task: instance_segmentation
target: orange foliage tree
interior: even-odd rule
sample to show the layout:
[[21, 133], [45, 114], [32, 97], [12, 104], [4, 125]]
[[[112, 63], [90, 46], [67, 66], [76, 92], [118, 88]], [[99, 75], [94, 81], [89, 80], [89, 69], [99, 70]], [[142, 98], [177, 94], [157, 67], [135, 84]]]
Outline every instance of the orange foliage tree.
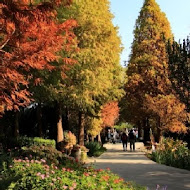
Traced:
[[[38, 78], [34, 79], [33, 75], [28, 73], [32, 70], [41, 70], [46, 69], [51, 71], [55, 68], [48, 63], [59, 59], [59, 56], [55, 53], [62, 49], [69, 51], [69, 47], [72, 42], [74, 35], [71, 30], [77, 23], [73, 20], [68, 20], [63, 23], [59, 23], [56, 18], [55, 6], [59, 6], [64, 2], [67, 6], [71, 1], [52, 0], [47, 2], [36, 4], [31, 1], [25, 0], [1, 0], [0, 5], [0, 82], [0, 105], [4, 106], [6, 110], [19, 109], [19, 106], [25, 106], [29, 104], [32, 95], [26, 90], [31, 78], [36, 84], [41, 80]], [[67, 59], [63, 60], [67, 62]]]
[[152, 116], [154, 117], [155, 116], [158, 121], [159, 125], [158, 127], [161, 129], [160, 132], [167, 131], [175, 132], [179, 133], [182, 132], [186, 132], [187, 129], [185, 125], [184, 124], [187, 119], [187, 113], [185, 110], [185, 105], [178, 100], [175, 95], [169, 95], [165, 96], [161, 95], [158, 96], [153, 98], [151, 97], [147, 98], [148, 100], [149, 106], [149, 110], [153, 111], [152, 112]]
[[118, 119], [119, 115], [119, 111], [118, 102], [114, 101], [112, 102], [110, 102], [104, 105], [102, 110], [101, 111], [101, 118], [103, 122], [102, 126], [104, 127], [108, 126], [112, 127], [117, 119]]

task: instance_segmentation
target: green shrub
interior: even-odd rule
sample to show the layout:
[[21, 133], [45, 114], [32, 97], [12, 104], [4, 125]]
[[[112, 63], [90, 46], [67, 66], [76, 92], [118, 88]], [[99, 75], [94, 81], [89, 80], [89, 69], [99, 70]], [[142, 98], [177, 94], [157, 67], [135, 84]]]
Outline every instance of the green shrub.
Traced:
[[75, 162], [75, 159], [71, 158], [65, 154], [64, 154], [56, 149], [52, 147], [42, 146], [38, 146], [32, 145], [34, 146], [27, 147], [23, 147], [21, 152], [20, 153], [20, 157], [18, 158], [25, 159], [29, 159], [46, 160], [44, 161], [48, 164], [51, 164], [63, 166], [73, 168], [78, 168], [82, 167], [82, 164], [78, 163]]
[[3, 144], [4, 149], [8, 149], [17, 147], [30, 146], [34, 145], [39, 146], [41, 145], [46, 146], [50, 146], [55, 147], [56, 145], [56, 144], [55, 140], [48, 139], [44, 139], [39, 137], [33, 137], [35, 138], [29, 137], [22, 136], [24, 137], [19, 137], [15, 138], [11, 137], [1, 137], [1, 141]]
[[88, 156], [93, 156], [98, 157], [99, 156], [106, 151], [106, 147], [105, 149], [99, 142], [89, 142], [84, 145], [89, 149]]
[[28, 157], [29, 156], [33, 158], [34, 159], [43, 159], [47, 160], [48, 164], [49, 163], [59, 164], [60, 159], [63, 158], [64, 155], [62, 154], [63, 153], [50, 146], [40, 146], [32, 145], [34, 146], [26, 147], [22, 147], [22, 152], [20, 156], [22, 156], [22, 158]]
[[190, 170], [190, 150], [189, 150], [184, 142], [179, 140], [174, 141], [173, 139], [167, 138], [165, 139], [162, 140], [162, 141], [155, 152], [151, 153], [153, 154], [151, 155], [153, 160], [161, 164], [163, 164], [171, 166]]

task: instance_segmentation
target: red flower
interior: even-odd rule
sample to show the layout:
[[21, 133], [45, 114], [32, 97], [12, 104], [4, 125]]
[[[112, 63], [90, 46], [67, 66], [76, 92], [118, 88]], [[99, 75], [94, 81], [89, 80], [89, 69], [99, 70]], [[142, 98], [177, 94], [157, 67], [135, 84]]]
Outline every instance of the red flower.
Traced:
[[103, 180], [108, 181], [110, 177], [108, 176], [102, 176], [102, 178]]
[[84, 173], [85, 176], [89, 176], [89, 174], [85, 172]]

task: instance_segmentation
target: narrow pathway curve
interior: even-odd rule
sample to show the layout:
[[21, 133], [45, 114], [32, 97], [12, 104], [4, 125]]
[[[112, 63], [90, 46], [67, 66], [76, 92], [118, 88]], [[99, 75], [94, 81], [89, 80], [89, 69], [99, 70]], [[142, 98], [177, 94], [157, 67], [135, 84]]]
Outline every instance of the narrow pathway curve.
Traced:
[[160, 190], [167, 185], [167, 190], [190, 190], [190, 171], [179, 169], [158, 164], [150, 160], [145, 156], [143, 152], [140, 151], [142, 147], [142, 143], [136, 143], [136, 151], [134, 152], [127, 151], [123, 153], [121, 143], [117, 144], [106, 144], [107, 152], [102, 155], [98, 158], [91, 159], [91, 163], [93, 161], [96, 168], [104, 168], [102, 169], [110, 168], [112, 172], [116, 173], [123, 178], [128, 181], [134, 181], [139, 184], [146, 186], [151, 190], [155, 190], [158, 183], [161, 187]]

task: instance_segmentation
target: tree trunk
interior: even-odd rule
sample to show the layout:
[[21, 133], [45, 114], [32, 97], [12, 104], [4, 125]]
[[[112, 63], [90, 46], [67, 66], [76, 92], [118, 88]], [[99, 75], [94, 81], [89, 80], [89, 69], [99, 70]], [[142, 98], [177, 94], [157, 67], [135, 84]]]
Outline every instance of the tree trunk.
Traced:
[[62, 119], [62, 113], [61, 106], [59, 103], [57, 106], [57, 143], [60, 144], [63, 140], [64, 136], [63, 138], [63, 134]]
[[101, 136], [99, 132], [98, 137], [98, 142], [101, 143], [102, 143], [101, 140]]
[[62, 123], [64, 127], [64, 130], [69, 130], [70, 129], [69, 126], [69, 111], [67, 107], [64, 107], [64, 111], [62, 115]]
[[68, 130], [69, 128], [69, 112], [67, 108], [65, 110], [65, 125], [67, 126], [65, 126]]
[[15, 117], [14, 130], [14, 137], [18, 137], [19, 135], [19, 111], [15, 111]]
[[147, 142], [151, 141], [150, 140], [150, 130], [149, 121], [147, 117], [144, 121], [143, 119], [144, 131], [144, 143], [147, 144]]
[[37, 110], [37, 115], [38, 129], [38, 133], [39, 137], [43, 137], [42, 121], [42, 114], [41, 103], [38, 103]]
[[138, 139], [142, 140], [142, 131], [141, 133], [142, 129], [142, 126], [140, 121], [137, 122], [138, 132]]
[[90, 135], [86, 134], [86, 142], [89, 142], [89, 136]]
[[160, 142], [162, 135], [161, 125], [160, 118], [158, 118], [157, 123], [157, 132], [155, 136], [155, 140], [158, 144]]
[[79, 145], [84, 146], [84, 114], [81, 113], [83, 112], [79, 112], [79, 132], [78, 139]]

